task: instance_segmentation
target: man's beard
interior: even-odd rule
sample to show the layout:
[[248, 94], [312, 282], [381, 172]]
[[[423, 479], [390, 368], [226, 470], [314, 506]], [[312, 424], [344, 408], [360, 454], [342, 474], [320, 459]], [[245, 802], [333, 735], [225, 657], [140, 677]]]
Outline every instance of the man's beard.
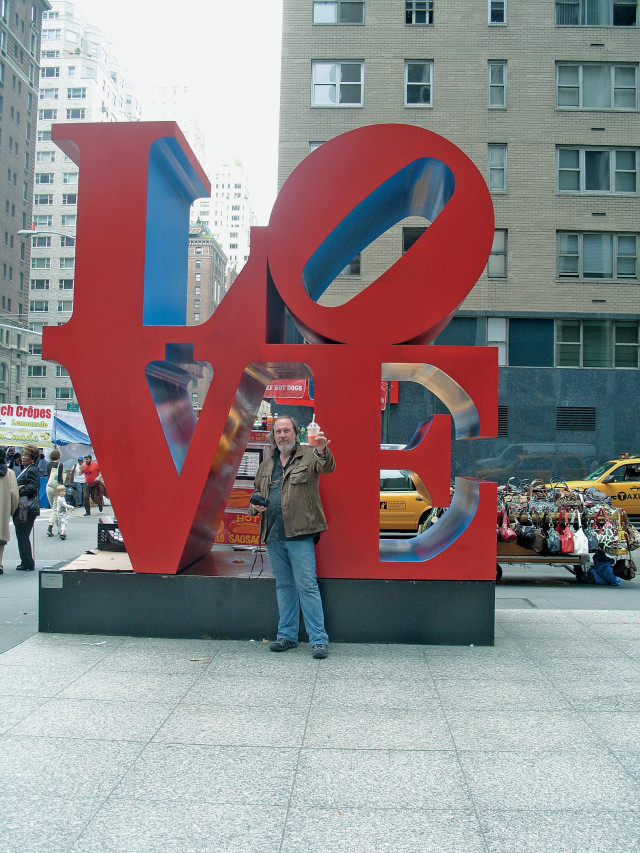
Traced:
[[295, 438], [289, 442], [282, 441], [280, 442], [276, 442], [278, 449], [280, 453], [287, 453], [293, 450], [295, 446]]

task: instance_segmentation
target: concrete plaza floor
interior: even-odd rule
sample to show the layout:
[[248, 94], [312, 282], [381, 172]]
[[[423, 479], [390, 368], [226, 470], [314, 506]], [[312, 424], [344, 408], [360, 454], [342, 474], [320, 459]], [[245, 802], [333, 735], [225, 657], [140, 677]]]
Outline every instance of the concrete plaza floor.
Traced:
[[[272, 654], [261, 637], [242, 642], [39, 634], [29, 624], [5, 626], [13, 641], [0, 656], [0, 852], [5, 853], [142, 853], [436, 853], [485, 851], [523, 853], [627, 853], [640, 847], [640, 600], [636, 581], [617, 589], [582, 588], [552, 575], [534, 582], [523, 579], [497, 587], [495, 647], [410, 646], [333, 644], [328, 660], [312, 661], [307, 644], [285, 654]], [[4, 613], [31, 613], [38, 577], [8, 569], [0, 587]]]

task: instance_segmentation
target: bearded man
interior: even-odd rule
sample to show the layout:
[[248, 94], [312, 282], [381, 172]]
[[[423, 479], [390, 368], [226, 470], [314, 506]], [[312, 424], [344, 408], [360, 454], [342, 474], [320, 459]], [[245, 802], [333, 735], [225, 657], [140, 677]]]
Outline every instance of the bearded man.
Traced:
[[330, 442], [321, 430], [313, 447], [299, 444], [299, 428], [291, 416], [276, 417], [271, 427], [270, 438], [274, 449], [272, 455], [261, 463], [255, 479], [255, 492], [250, 505], [253, 511], [261, 514], [261, 541], [265, 543], [276, 585], [279, 619], [277, 639], [269, 645], [272, 652], [281, 652], [294, 648], [298, 645], [299, 613], [301, 608], [314, 659], [322, 659], [328, 656], [328, 637], [325, 630], [323, 609], [317, 581], [314, 548], [321, 532], [328, 529], [319, 494], [319, 475], [335, 471], [335, 461], [328, 446]]

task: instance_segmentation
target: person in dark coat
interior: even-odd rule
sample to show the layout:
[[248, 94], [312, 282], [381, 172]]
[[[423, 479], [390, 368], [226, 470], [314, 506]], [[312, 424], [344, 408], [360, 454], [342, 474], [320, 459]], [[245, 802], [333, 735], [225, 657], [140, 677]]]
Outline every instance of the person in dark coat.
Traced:
[[18, 570], [33, 571], [35, 567], [30, 541], [31, 532], [36, 519], [40, 513], [39, 498], [40, 477], [38, 467], [39, 451], [36, 445], [28, 444], [23, 447], [22, 457], [25, 467], [16, 479], [20, 496], [27, 497], [28, 507], [26, 520], [20, 521], [20, 506], [13, 517], [20, 557], [20, 564], [16, 567]]

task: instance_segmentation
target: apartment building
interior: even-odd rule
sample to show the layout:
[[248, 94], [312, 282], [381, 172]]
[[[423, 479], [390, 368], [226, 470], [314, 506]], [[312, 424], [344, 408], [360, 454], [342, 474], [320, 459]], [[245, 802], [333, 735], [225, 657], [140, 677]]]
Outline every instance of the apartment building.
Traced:
[[224, 164], [215, 171], [210, 199], [200, 199], [192, 206], [191, 217], [193, 222], [200, 222], [211, 230], [228, 258], [228, 272], [227, 289], [247, 261], [249, 254], [250, 227], [257, 223], [252, 210], [248, 179], [241, 162], [237, 161], [231, 164]]
[[[554, 458], [554, 474], [574, 475], [576, 469], [624, 451], [638, 452], [640, 291], [638, 287], [640, 120], [638, 109], [639, 10], [637, 0], [305, 0], [284, 0], [279, 159], [279, 186], [310, 151], [344, 131], [368, 124], [397, 122], [424, 127], [451, 140], [472, 159], [487, 181], [495, 212], [495, 235], [486, 270], [436, 343], [497, 346], [500, 364], [499, 437], [477, 443], [454, 442], [454, 467], [469, 472], [472, 459], [504, 455], [520, 477], [531, 477], [536, 471], [535, 451]], [[372, 282], [417, 240], [430, 223], [414, 219], [400, 222], [348, 264], [321, 298], [325, 305], [339, 305]], [[417, 420], [444, 409], [441, 403], [410, 383], [401, 383], [400, 404], [391, 408], [387, 441], [407, 441]], [[465, 233], [460, 231], [460, 252], [464, 251]]]
[[[100, 29], [86, 21], [70, 0], [51, 0], [51, 8], [43, 14], [41, 64], [37, 127], [33, 205], [30, 269], [29, 286], [29, 328], [41, 333], [43, 326], [66, 323], [73, 309], [78, 168], [51, 140], [51, 127], [53, 123], [130, 121], [139, 119], [139, 104], [109, 44]], [[57, 409], [76, 408], [74, 391], [66, 367], [41, 360], [41, 343], [30, 343], [25, 394], [28, 400], [43, 401]]]
[[2, 219], [0, 250], [0, 403], [22, 403], [26, 397], [27, 350], [39, 338], [30, 334], [27, 327], [30, 251], [29, 242], [19, 236], [18, 231], [30, 227], [32, 212], [42, 13], [50, 8], [47, 1], [0, 0], [0, 208]]
[[[191, 224], [189, 230], [187, 314], [187, 325], [197, 325], [206, 321], [211, 315], [220, 302], [225, 292], [226, 271], [227, 259], [221, 248], [207, 227], [201, 224]], [[194, 408], [201, 409], [212, 377], [212, 369], [210, 365], [203, 365], [201, 377], [192, 381], [189, 389]]]

